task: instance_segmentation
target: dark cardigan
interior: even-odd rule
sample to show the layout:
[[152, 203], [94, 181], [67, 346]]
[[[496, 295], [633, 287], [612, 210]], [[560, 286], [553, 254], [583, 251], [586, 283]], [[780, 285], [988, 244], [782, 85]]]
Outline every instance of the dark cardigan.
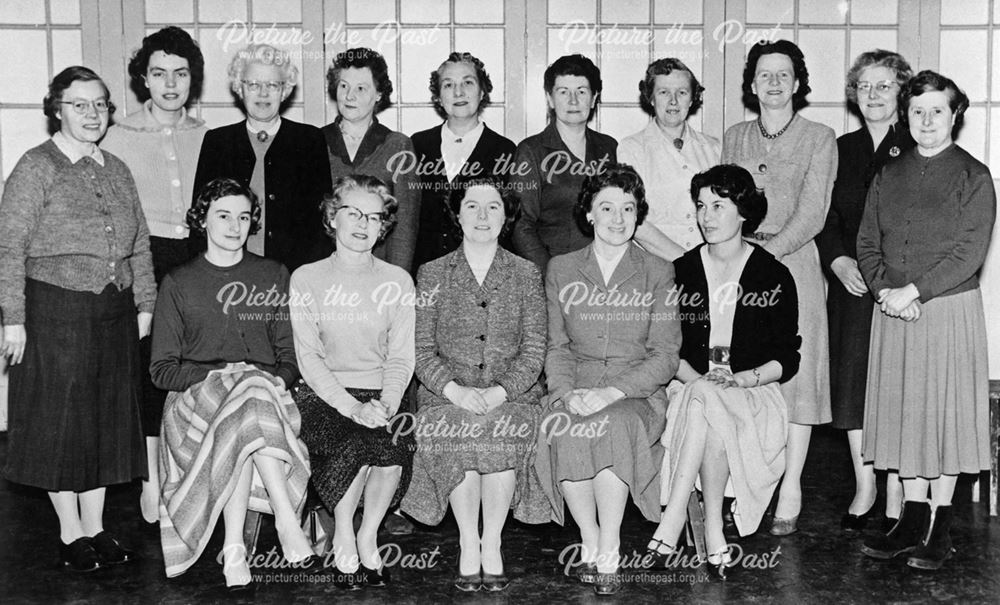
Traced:
[[[282, 263], [291, 271], [303, 264], [324, 258], [332, 252], [332, 243], [322, 227], [319, 205], [324, 195], [331, 192], [331, 175], [325, 138], [318, 128], [282, 118], [280, 127], [265, 155], [265, 233], [264, 255]], [[194, 185], [194, 198], [207, 182], [218, 177], [232, 178], [249, 187], [256, 160], [246, 127], [246, 120], [211, 130], [205, 136], [200, 153]]]
[[[771, 360], [779, 362], [782, 367], [781, 383], [788, 382], [799, 369], [801, 339], [798, 334], [798, 306], [795, 282], [787, 268], [761, 247], [751, 244], [754, 248], [739, 279], [741, 295], [735, 309], [730, 347], [730, 366], [733, 373], [761, 366]], [[679, 310], [681, 314], [682, 342], [680, 356], [698, 372], [703, 374], [708, 371], [710, 330], [707, 280], [701, 254], [702, 244], [674, 261], [679, 297]], [[771, 304], [753, 305], [753, 299]]]

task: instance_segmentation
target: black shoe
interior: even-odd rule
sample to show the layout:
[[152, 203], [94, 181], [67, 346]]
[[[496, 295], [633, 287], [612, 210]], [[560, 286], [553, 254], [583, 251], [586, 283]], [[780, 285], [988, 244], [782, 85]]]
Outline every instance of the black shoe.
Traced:
[[479, 591], [482, 586], [482, 579], [479, 573], [464, 575], [458, 575], [453, 583], [457, 589], [463, 592], [474, 592]]
[[358, 572], [344, 572], [338, 569], [335, 569], [333, 583], [335, 587], [342, 590], [353, 591], [360, 590], [364, 587], [363, 579]]
[[613, 595], [620, 591], [622, 584], [618, 571], [610, 573], [597, 573], [592, 587], [596, 595]]
[[886, 560], [893, 558], [899, 555], [913, 551], [922, 541], [927, 532], [930, 520], [930, 508], [928, 502], [921, 502], [905, 501], [899, 520], [887, 534], [881, 535], [866, 539], [861, 549], [862, 553], [875, 559]]
[[735, 498], [724, 497], [722, 509], [723, 533], [728, 543], [738, 542], [741, 536], [735, 521], [732, 509]]
[[69, 544], [60, 543], [60, 548], [59, 565], [72, 571], [77, 572], [89, 572], [97, 570], [101, 567], [100, 558], [92, 543], [92, 539], [88, 537], [82, 537]]
[[864, 530], [873, 513], [875, 507], [873, 503], [869, 510], [859, 516], [848, 512], [844, 514], [841, 520], [841, 530], [848, 532], [856, 532]]
[[644, 564], [649, 561], [650, 565], [650, 569], [670, 569], [674, 567], [678, 558], [679, 550], [675, 547], [661, 540], [655, 538], [651, 538], [643, 560]]
[[481, 580], [482, 589], [487, 592], [499, 592], [504, 590], [509, 586], [510, 581], [503, 571], [499, 574], [490, 574], [482, 571]]
[[888, 516], [883, 519], [882, 528], [882, 533], [887, 533], [898, 523], [899, 519], [898, 517], [888, 517]]
[[144, 536], [157, 537], [160, 535], [159, 521], [147, 522], [141, 517], [138, 521], [138, 529], [140, 534]]
[[954, 552], [950, 535], [950, 530], [952, 513], [951, 506], [938, 506], [933, 513], [930, 529], [923, 542], [914, 549], [907, 561], [910, 567], [926, 570], [936, 570], [941, 568], [943, 564]]
[[[713, 554], [706, 557], [705, 565], [706, 571], [710, 578], [714, 578], [720, 581], [726, 581], [735, 568], [731, 567], [732, 561], [728, 545], [725, 550]], [[718, 563], [712, 561], [712, 557], [718, 557]]]
[[365, 585], [373, 587], [384, 587], [389, 585], [390, 581], [390, 574], [388, 568], [383, 565], [379, 570], [372, 569], [368, 568], [362, 564], [359, 571], [362, 581]]
[[575, 567], [571, 573], [567, 574], [572, 578], [574, 578], [584, 584], [595, 584], [598, 573], [596, 564], [592, 563], [581, 563]]
[[385, 531], [391, 535], [410, 535], [415, 531], [415, 525], [403, 516], [393, 513], [388, 513], [385, 517], [383, 526]]
[[102, 531], [92, 538], [92, 544], [98, 555], [102, 565], [114, 565], [127, 563], [136, 560], [137, 556], [133, 551], [124, 548], [116, 538], [106, 531]]

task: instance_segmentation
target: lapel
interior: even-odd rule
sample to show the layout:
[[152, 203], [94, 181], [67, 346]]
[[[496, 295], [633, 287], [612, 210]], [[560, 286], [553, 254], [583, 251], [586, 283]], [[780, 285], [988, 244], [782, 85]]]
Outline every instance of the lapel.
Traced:
[[380, 124], [377, 118], [373, 116], [371, 125], [365, 134], [356, 153], [353, 162], [349, 157], [344, 139], [339, 127], [343, 117], [338, 116], [333, 123], [332, 128], [326, 129], [325, 136], [331, 153], [340, 160], [343, 164], [356, 168], [368, 157], [373, 154], [386, 139], [391, 131], [386, 127]]
[[607, 291], [611, 288], [616, 288], [620, 290], [622, 286], [637, 274], [644, 264], [636, 244], [630, 243], [628, 249], [613, 272], [608, 286], [605, 285], [603, 275], [598, 264], [593, 245], [587, 246], [578, 268], [579, 273], [600, 291]]
[[453, 255], [450, 264], [453, 284], [463, 289], [479, 299], [484, 296], [491, 297], [493, 292], [499, 291], [506, 282], [510, 280], [513, 274], [513, 262], [509, 252], [498, 246], [494, 259], [481, 286], [475, 278], [464, 252], [464, 248], [460, 245]]

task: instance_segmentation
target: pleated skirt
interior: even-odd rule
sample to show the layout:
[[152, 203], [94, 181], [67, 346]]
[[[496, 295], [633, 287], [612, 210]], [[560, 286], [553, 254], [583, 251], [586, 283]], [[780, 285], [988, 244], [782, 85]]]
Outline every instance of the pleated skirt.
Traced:
[[943, 474], [976, 473], [990, 468], [989, 443], [988, 375], [986, 334], [981, 292], [977, 289], [934, 299], [923, 305], [921, 318], [913, 323], [887, 317], [877, 307], [873, 313], [864, 433], [863, 456], [878, 469], [896, 469], [903, 478], [935, 478]]
[[8, 456], [6, 475], [10, 481], [53, 491], [85, 491], [146, 476], [146, 455], [139, 414], [140, 382], [139, 343], [134, 299], [131, 287], [120, 291], [110, 284], [100, 294], [74, 291], [29, 278], [25, 284], [27, 342], [23, 362], [10, 368], [9, 381]]

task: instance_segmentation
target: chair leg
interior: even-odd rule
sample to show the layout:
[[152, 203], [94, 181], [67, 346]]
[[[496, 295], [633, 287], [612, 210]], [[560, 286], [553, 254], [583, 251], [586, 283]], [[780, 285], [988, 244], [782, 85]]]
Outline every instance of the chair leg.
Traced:
[[687, 509], [687, 530], [689, 533], [689, 541], [694, 544], [698, 557], [702, 560], [706, 560], [707, 553], [704, 518], [704, 513], [697, 490], [692, 490], [689, 499]]
[[1000, 389], [996, 385], [998, 381], [991, 381], [989, 405], [990, 447], [991, 464], [990, 473], [989, 504], [989, 516], [998, 516], [998, 487], [1000, 471], [998, 467], [998, 456], [1000, 456], [1000, 412]]
[[249, 556], [255, 556], [262, 520], [262, 513], [252, 510], [247, 510], [243, 531], [244, 540]]

